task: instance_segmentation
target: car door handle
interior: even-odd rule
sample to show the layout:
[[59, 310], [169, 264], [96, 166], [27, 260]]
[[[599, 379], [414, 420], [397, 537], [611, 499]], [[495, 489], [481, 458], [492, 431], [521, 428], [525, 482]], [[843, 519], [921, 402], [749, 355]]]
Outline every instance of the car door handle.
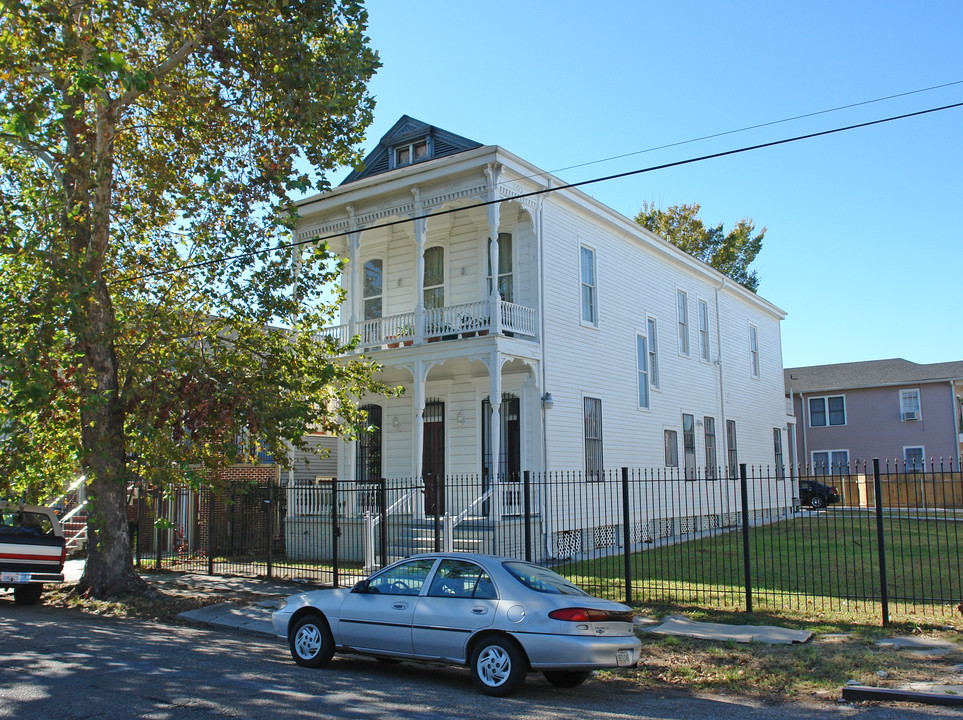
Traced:
[[487, 613], [488, 609], [484, 607], [473, 607], [472, 609], [471, 607], [471, 612], [475, 614], [483, 614]]
[[392, 607], [396, 609], [402, 610], [407, 608], [408, 604], [404, 602], [395, 602]]

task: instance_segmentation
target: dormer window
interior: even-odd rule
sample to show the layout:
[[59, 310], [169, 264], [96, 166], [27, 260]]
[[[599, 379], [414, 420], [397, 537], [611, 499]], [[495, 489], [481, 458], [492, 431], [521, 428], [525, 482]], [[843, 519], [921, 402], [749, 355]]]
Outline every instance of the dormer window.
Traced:
[[427, 140], [421, 140], [395, 147], [395, 167], [399, 167], [427, 159], [428, 155], [428, 147]]

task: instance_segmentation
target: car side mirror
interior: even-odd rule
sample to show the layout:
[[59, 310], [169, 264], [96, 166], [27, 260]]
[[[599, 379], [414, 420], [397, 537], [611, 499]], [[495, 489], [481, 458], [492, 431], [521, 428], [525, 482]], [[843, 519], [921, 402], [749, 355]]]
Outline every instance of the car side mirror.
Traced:
[[356, 593], [367, 593], [368, 589], [368, 580], [361, 580], [353, 586], [351, 592]]

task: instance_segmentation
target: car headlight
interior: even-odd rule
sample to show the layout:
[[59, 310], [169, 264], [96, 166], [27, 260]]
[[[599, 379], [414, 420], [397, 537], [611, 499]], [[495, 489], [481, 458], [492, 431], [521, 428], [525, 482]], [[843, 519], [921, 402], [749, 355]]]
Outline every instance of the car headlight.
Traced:
[[287, 598], [285, 598], [280, 601], [278, 605], [277, 610], [278, 611], [284, 610], [287, 606], [288, 602]]

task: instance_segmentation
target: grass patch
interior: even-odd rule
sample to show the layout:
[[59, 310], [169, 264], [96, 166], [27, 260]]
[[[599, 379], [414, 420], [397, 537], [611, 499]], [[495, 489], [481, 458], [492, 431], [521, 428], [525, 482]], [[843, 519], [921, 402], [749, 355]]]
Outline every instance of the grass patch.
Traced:
[[[754, 607], [811, 619], [827, 613], [864, 619], [873, 614], [879, 623], [881, 590], [875, 516], [838, 508], [823, 513], [806, 513], [799, 517], [750, 529], [750, 555]], [[963, 552], [963, 525], [945, 520], [889, 518], [884, 548], [891, 616], [911, 620], [915, 617], [959, 617], [955, 606], [963, 597], [963, 574], [959, 565]], [[742, 532], [737, 530], [683, 542], [662, 545], [630, 556], [634, 598], [673, 606], [702, 605], [730, 611], [746, 607]], [[561, 565], [553, 568], [591, 593], [620, 600], [625, 597], [624, 558], [620, 554]]]

